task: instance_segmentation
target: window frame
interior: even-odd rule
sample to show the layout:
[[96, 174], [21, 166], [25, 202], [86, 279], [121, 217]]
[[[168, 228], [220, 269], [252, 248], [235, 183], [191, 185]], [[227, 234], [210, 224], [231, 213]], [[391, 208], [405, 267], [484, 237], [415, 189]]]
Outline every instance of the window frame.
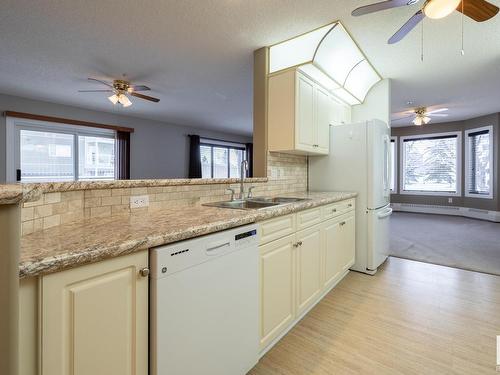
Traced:
[[392, 143], [394, 143], [394, 157], [391, 161], [394, 172], [394, 176], [391, 176], [392, 181], [390, 181], [394, 183], [394, 190], [390, 190], [390, 194], [398, 194], [398, 177], [397, 175], [399, 170], [398, 165], [398, 137], [396, 136], [391, 136], [390, 139], [391, 149], [392, 147]]
[[[406, 136], [400, 136], [399, 145], [400, 156], [399, 181], [399, 194], [406, 195], [417, 195], [434, 196], [457, 197], [462, 196], [462, 131], [451, 131], [453, 132], [430, 133]], [[405, 168], [404, 168], [406, 157], [404, 150], [404, 144], [405, 140], [430, 138], [429, 139], [440, 137], [446, 137], [449, 136], [456, 136], [457, 147], [456, 158], [456, 169], [457, 173], [456, 178], [456, 192], [426, 191], [412, 191], [404, 190], [404, 178]]]
[[[493, 199], [493, 193], [495, 177], [494, 152], [494, 141], [493, 126], [491, 125], [481, 127], [468, 129], [464, 131], [464, 136], [465, 140], [464, 144], [465, 158], [464, 164], [465, 180], [465, 188], [464, 195], [465, 197], [487, 199]], [[489, 156], [491, 179], [492, 182], [490, 186], [490, 190], [488, 195], [475, 193], [470, 193], [469, 176], [470, 171], [469, 168], [469, 161], [471, 156], [469, 152], [469, 148], [470, 140], [469, 134], [474, 133], [480, 132], [482, 131], [488, 131], [489, 139]]]
[[[200, 149], [202, 146], [211, 147], [211, 177], [201, 177], [204, 178], [213, 178], [214, 172], [214, 153], [213, 149], [214, 147], [227, 149], [228, 154], [227, 173], [227, 178], [231, 178], [230, 175], [230, 149], [234, 149], [238, 150], [243, 151], [243, 159], [241, 160], [246, 160], [246, 151], [247, 149], [245, 144], [236, 142], [218, 140], [209, 138], [200, 137]], [[245, 177], [248, 177], [248, 169]], [[235, 177], [240, 178], [241, 177]]]
[[[112, 178], [89, 179], [79, 179], [79, 136], [88, 136], [114, 139], [116, 142], [116, 131], [112, 129], [108, 129], [67, 124], [55, 123], [46, 121], [26, 119], [13, 117], [6, 117], [6, 181], [14, 183], [19, 182], [16, 178], [16, 170], [20, 155], [20, 131], [25, 130], [73, 135], [74, 180], [66, 180], [69, 181], [100, 181], [116, 179], [116, 167]], [[115, 163], [118, 162], [115, 154]]]

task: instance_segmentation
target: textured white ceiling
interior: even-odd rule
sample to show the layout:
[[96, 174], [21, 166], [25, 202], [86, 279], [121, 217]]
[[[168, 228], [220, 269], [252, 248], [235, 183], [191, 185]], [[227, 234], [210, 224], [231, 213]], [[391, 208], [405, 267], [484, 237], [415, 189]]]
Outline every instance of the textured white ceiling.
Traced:
[[[272, 44], [338, 19], [342, 21], [382, 76], [394, 79], [392, 103], [394, 113], [407, 109], [406, 102], [411, 99], [415, 105], [444, 105], [450, 108], [447, 121], [472, 117], [500, 110], [500, 16], [482, 24], [465, 19], [465, 56], [460, 55], [460, 17], [457, 13], [445, 19], [425, 22], [425, 61], [420, 62], [420, 31], [416, 30], [399, 44], [390, 46], [385, 41], [418, 9], [418, 5], [355, 18], [350, 16], [350, 10], [372, 1], [317, 0], [313, 2], [292, 0], [175, 0], [106, 0], [38, 0], [2, 0], [0, 4], [0, 92], [31, 98], [176, 123], [249, 134], [252, 128], [252, 53], [255, 49]], [[98, 87], [85, 81], [88, 76], [106, 79], [118, 78], [124, 73], [136, 83], [152, 87], [151, 95], [161, 98], [159, 105], [134, 99], [134, 105], [126, 109], [111, 106], [104, 94], [82, 94], [76, 90]], [[492, 0], [497, 6], [500, 0]]]

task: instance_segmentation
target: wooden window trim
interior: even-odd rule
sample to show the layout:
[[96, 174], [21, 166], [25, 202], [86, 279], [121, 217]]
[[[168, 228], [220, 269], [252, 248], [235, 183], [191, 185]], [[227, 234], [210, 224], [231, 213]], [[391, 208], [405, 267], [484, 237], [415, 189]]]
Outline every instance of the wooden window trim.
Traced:
[[134, 128], [125, 127], [113, 125], [103, 124], [78, 120], [63, 118], [48, 116], [38, 115], [20, 112], [10, 111], [5, 111], [4, 115], [7, 117], [21, 118], [55, 123], [62, 124], [82, 126], [92, 127], [96, 128], [109, 129], [117, 131], [132, 133], [134, 132]]

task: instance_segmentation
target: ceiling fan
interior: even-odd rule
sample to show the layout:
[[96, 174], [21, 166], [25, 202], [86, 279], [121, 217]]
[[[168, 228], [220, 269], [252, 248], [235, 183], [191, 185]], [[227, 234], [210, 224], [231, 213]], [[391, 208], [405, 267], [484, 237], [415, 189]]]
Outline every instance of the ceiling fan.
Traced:
[[[425, 0], [423, 7], [412, 16], [388, 41], [389, 45], [399, 42], [426, 17], [434, 19], [444, 18], [456, 10], [478, 22], [482, 22], [490, 19], [496, 15], [499, 11], [498, 7], [484, 0]], [[354, 16], [359, 16], [393, 8], [416, 4], [421, 0], [388, 0], [360, 7], [350, 13]]]
[[[396, 118], [391, 121], [399, 121], [404, 119], [408, 119], [414, 117], [412, 121], [414, 125], [420, 126], [426, 124], [427, 124], [431, 121], [432, 117], [446, 117], [449, 115], [441, 112], [448, 111], [448, 108], [440, 108], [433, 110], [429, 111], [427, 107], [416, 107], [418, 108], [400, 113], [405, 117]], [[405, 116], [405, 114], [409, 114]]]
[[93, 93], [98, 92], [105, 92], [114, 93], [107, 98], [114, 104], [120, 103], [124, 107], [128, 107], [132, 105], [132, 103], [129, 98], [128, 95], [153, 102], [158, 103], [160, 99], [139, 93], [138, 91], [148, 91], [151, 89], [149, 87], [142, 85], [132, 85], [129, 81], [123, 80], [114, 80], [110, 82], [94, 78], [88, 78], [89, 81], [100, 83], [108, 87], [107, 89], [87, 90], [79, 90], [79, 92], [89, 92]]

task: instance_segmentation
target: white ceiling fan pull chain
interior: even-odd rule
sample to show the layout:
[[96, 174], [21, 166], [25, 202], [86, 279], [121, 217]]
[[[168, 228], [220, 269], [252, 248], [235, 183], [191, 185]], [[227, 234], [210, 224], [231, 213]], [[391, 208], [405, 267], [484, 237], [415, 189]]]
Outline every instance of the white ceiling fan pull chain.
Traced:
[[424, 59], [424, 20], [422, 20], [421, 25], [421, 60], [423, 63]]
[[461, 44], [461, 54], [463, 57], [465, 53], [464, 48], [464, 1], [466, 0], [462, 0], [461, 5]]

